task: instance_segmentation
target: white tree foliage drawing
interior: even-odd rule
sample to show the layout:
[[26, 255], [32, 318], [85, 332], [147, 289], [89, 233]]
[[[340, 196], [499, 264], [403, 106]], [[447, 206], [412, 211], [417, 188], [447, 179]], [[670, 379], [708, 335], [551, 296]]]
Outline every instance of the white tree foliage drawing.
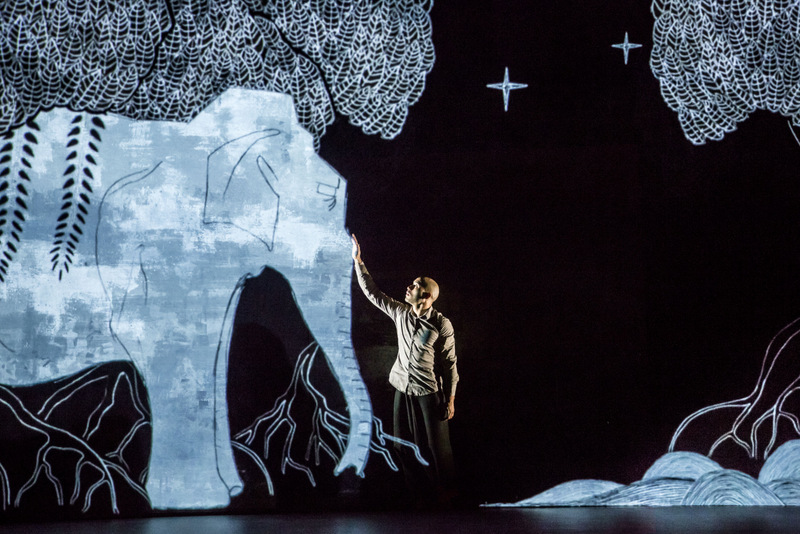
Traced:
[[708, 140], [720, 140], [758, 109], [767, 110], [788, 117], [794, 125], [800, 124], [800, 2], [792, 0], [655, 0], [650, 7], [655, 20], [653, 31], [653, 46], [650, 63], [653, 74], [659, 80], [664, 101], [676, 113], [686, 138], [694, 144], [701, 145]]

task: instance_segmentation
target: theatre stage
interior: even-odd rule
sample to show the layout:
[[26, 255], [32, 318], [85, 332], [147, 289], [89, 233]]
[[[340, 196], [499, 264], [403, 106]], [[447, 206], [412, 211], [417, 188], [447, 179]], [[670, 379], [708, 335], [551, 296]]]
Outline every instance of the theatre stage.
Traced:
[[293, 532], [337, 534], [405, 534], [421, 532], [454, 533], [480, 532], [495, 533], [753, 533], [800, 533], [800, 508], [750, 507], [724, 507], [684, 508], [560, 508], [538, 509], [479, 509], [439, 512], [309, 513], [257, 515], [216, 515], [182, 516], [87, 521], [22, 523], [6, 524], [1, 529], [3, 534], [42, 534], [47, 533], [70, 534], [217, 534], [259, 534]]

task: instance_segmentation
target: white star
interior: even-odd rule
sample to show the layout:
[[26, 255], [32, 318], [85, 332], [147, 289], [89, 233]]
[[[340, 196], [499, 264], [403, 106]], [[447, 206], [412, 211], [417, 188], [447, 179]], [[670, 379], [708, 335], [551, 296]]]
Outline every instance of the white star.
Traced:
[[626, 31], [624, 41], [625, 42], [617, 44], [613, 44], [612, 47], [618, 48], [623, 50], [624, 56], [624, 62], [627, 66], [629, 52], [631, 49], [638, 48], [642, 46], [641, 44], [631, 43], [629, 41], [628, 34]]
[[503, 91], [504, 106], [504, 110], [507, 111], [508, 109], [509, 95], [511, 90], [526, 88], [527, 84], [518, 83], [514, 83], [509, 81], [508, 67], [506, 67], [505, 72], [504, 79], [502, 83], [489, 84], [486, 86], [489, 88], [501, 90]]

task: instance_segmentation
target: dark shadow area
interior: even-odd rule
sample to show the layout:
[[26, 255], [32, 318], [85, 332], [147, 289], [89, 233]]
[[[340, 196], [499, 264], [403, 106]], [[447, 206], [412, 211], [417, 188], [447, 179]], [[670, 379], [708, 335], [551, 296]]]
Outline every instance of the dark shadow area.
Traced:
[[152, 429], [148, 395], [141, 376], [131, 362], [114, 361], [97, 365], [76, 374], [46, 383], [22, 387], [0, 386], [0, 492], [0, 517], [10, 520], [28, 520], [132, 516], [148, 514], [151, 510], [145, 489], [149, 464]]
[[[360, 478], [350, 469], [337, 476], [333, 473], [337, 462], [325, 451], [325, 446], [337, 451], [336, 439], [316, 418], [322, 408], [328, 408], [328, 413], [346, 415], [347, 409], [341, 390], [302, 316], [287, 280], [274, 269], [267, 267], [258, 276], [247, 280], [236, 313], [228, 366], [228, 409], [235, 461], [244, 484], [244, 492], [233, 499], [229, 510], [235, 512], [256, 512], [268, 510], [303, 511], [392, 506], [393, 496], [385, 486], [384, 477], [395, 475], [376, 454], [371, 455], [364, 478]], [[335, 429], [343, 431], [345, 439], [348, 426], [334, 425]]]

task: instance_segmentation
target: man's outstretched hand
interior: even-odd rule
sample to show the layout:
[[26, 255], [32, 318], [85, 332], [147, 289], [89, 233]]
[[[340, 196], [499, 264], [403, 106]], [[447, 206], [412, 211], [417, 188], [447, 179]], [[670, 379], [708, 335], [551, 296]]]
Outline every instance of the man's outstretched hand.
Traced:
[[361, 256], [361, 251], [360, 246], [355, 235], [356, 234], [351, 234], [352, 248], [352, 257], [355, 263], [360, 264], [362, 263]]

